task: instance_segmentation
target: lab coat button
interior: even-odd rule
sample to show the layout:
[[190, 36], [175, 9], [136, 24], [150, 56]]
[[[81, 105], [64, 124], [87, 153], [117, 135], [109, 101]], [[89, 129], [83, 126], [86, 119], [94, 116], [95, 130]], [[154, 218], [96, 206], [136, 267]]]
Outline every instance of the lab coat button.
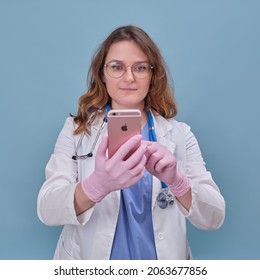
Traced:
[[162, 240], [163, 238], [164, 240], [164, 237], [163, 233], [158, 233], [158, 239]]

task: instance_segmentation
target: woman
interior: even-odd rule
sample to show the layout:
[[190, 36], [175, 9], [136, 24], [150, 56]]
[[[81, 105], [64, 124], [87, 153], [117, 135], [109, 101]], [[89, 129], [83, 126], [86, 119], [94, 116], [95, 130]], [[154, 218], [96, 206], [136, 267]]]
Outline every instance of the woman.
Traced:
[[[90, 67], [88, 92], [80, 98], [77, 116], [68, 118], [58, 138], [54, 151], [46, 168], [46, 180], [41, 189], [38, 198], [38, 215], [42, 222], [51, 226], [64, 225], [55, 253], [54, 259], [191, 259], [191, 253], [186, 234], [186, 218], [197, 228], [205, 230], [216, 230], [222, 225], [225, 214], [225, 202], [210, 174], [206, 169], [198, 144], [188, 125], [178, 122], [174, 118], [177, 112], [177, 107], [168, 81], [164, 63], [157, 47], [148, 35], [141, 29], [134, 26], [125, 26], [114, 30], [101, 45], [93, 59]], [[125, 143], [111, 159], [107, 158], [108, 141], [106, 123], [103, 119], [110, 108], [115, 109], [139, 109], [142, 114], [142, 135], [134, 136]], [[124, 157], [135, 147], [135, 152], [125, 161]]]

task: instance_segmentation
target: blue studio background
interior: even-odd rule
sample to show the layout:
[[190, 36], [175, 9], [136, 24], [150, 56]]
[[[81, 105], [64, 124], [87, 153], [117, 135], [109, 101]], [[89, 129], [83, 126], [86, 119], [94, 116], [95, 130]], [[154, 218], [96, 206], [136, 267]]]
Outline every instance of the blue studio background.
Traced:
[[54, 251], [61, 228], [47, 227], [38, 220], [36, 209], [36, 203], [38, 192], [44, 180], [44, 169], [51, 154], [57, 137], [68, 114], [77, 112], [77, 99], [86, 91], [86, 76], [92, 55], [100, 43], [112, 30], [121, 25], [132, 24], [140, 26], [152, 37], [161, 50], [173, 78], [179, 113], [177, 118], [190, 124], [198, 140], [205, 160], [226, 200], [226, 219], [222, 228], [215, 232], [203, 232], [188, 224], [189, 238], [195, 259], [260, 259], [260, 246], [259, 241], [260, 231], [259, 208], [260, 187], [259, 182], [259, 140], [260, 134], [258, 109], [260, 102], [260, 16], [260, 1], [220, 0], [216, 1], [202, 0], [135, 0], [123, 2], [119, 0], [0, 0], [0, 108], [1, 112], [0, 207], [0, 259], [51, 259]]

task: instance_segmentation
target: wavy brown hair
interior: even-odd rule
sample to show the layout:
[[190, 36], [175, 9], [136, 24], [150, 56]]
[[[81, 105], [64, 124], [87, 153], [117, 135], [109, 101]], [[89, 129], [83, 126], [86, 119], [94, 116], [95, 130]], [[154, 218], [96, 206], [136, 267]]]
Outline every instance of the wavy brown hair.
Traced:
[[83, 132], [91, 133], [90, 127], [94, 120], [95, 120], [102, 116], [107, 103], [111, 104], [111, 99], [107, 92], [105, 84], [102, 80], [105, 60], [110, 47], [114, 43], [122, 41], [134, 41], [146, 55], [149, 63], [153, 66], [153, 73], [149, 90], [145, 100], [145, 109], [147, 110], [152, 109], [162, 116], [167, 119], [174, 117], [177, 113], [177, 106], [174, 97], [173, 90], [170, 86], [166, 70], [166, 66], [158, 48], [146, 32], [135, 26], [130, 25], [118, 28], [111, 33], [99, 47], [92, 60], [88, 74], [88, 91], [79, 98], [77, 115], [75, 116], [74, 120], [77, 125], [77, 127], [74, 133], [79, 134]]

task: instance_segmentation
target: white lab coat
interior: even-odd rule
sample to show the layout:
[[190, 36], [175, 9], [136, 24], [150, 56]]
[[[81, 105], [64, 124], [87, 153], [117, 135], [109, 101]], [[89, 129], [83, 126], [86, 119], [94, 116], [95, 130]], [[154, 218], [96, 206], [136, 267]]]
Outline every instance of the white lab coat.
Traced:
[[[109, 259], [116, 227], [120, 202], [120, 191], [112, 192], [92, 208], [77, 216], [74, 209], [74, 195], [76, 184], [93, 172], [94, 166], [96, 149], [93, 157], [82, 160], [75, 161], [71, 158], [75, 153], [75, 149], [80, 136], [73, 135], [75, 125], [72, 118], [68, 118], [57, 140], [54, 151], [46, 167], [46, 179], [38, 195], [38, 216], [43, 223], [53, 226], [64, 225], [53, 259]], [[161, 188], [161, 182], [153, 176], [152, 213], [155, 243], [158, 259], [191, 259], [191, 253], [186, 234], [186, 218], [196, 227], [205, 230], [216, 230], [223, 224], [225, 213], [225, 202], [210, 174], [205, 167], [198, 144], [189, 126], [173, 119], [166, 120], [160, 116], [153, 115], [157, 140], [173, 152], [177, 160], [179, 170], [191, 179], [192, 185], [192, 205], [188, 213], [175, 199], [175, 204], [164, 209], [159, 208], [156, 202], [156, 198]], [[89, 152], [96, 135], [101, 125], [102, 120], [92, 128], [92, 135], [84, 137], [77, 155], [84, 155]], [[95, 148], [97, 148], [102, 138], [107, 132], [105, 126]]]

